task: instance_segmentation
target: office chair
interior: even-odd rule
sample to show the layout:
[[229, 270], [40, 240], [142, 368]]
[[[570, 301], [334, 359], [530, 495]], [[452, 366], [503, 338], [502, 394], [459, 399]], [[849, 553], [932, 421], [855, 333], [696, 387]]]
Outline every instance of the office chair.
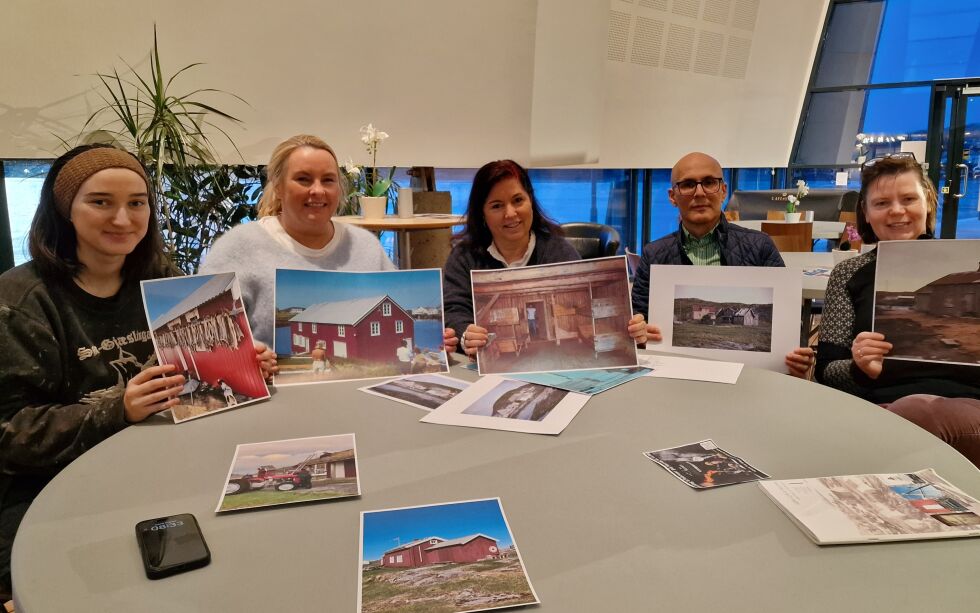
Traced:
[[620, 233], [615, 228], [603, 224], [579, 222], [561, 224], [565, 238], [578, 252], [583, 259], [591, 259], [616, 255], [621, 243]]

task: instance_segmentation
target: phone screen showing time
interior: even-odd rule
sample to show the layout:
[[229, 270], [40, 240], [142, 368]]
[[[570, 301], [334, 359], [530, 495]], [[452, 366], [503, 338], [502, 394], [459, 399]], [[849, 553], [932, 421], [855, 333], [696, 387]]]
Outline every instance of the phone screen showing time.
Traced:
[[195, 517], [189, 513], [140, 521], [136, 526], [136, 532], [147, 576], [152, 579], [156, 579], [207, 565], [210, 561], [210, 552]]

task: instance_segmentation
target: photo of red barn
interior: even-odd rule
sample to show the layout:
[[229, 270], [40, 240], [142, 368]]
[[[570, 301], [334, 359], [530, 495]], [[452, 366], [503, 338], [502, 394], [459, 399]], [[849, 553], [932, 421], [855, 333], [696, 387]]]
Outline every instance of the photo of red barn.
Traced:
[[459, 538], [448, 540], [438, 537], [431, 537], [411, 542], [384, 552], [381, 561], [382, 566], [392, 568], [412, 568], [443, 563], [470, 563], [500, 557], [496, 539], [480, 534], [475, 534]]
[[372, 297], [335, 302], [325, 302], [312, 305], [289, 319], [292, 354], [307, 354], [321, 342], [329, 358], [360, 359], [379, 362], [390, 362], [397, 359], [396, 354], [404, 339], [414, 339], [414, 318], [387, 294]]
[[[161, 364], [172, 364], [188, 378], [181, 396], [181, 404], [173, 409], [175, 421], [181, 421], [257, 399], [267, 398], [269, 393], [257, 361], [251, 332], [247, 319], [240, 290], [234, 272], [214, 275], [151, 322], [151, 329]], [[187, 282], [191, 277], [144, 282], [144, 297], [149, 301], [165, 294], [169, 285]], [[221, 383], [229, 388], [226, 394]]]

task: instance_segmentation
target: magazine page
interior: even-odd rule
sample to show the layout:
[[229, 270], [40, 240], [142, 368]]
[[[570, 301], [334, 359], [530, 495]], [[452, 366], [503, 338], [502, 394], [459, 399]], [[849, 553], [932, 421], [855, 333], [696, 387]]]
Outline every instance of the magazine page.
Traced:
[[818, 544], [834, 544], [974, 536], [980, 536], [980, 503], [944, 480], [930, 468], [912, 473], [858, 475], [760, 482], [760, 488]]

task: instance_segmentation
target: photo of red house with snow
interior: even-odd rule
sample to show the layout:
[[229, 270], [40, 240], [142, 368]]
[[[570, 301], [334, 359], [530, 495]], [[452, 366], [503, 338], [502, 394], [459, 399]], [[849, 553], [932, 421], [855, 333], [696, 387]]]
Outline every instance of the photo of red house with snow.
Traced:
[[237, 279], [234, 272], [148, 281], [142, 283], [143, 295], [159, 363], [176, 365], [177, 372], [185, 375], [186, 381], [180, 397], [181, 403], [172, 409], [174, 421], [180, 422], [257, 400], [269, 397], [269, 392], [260, 370]]
[[495, 559], [501, 556], [496, 539], [480, 534], [474, 534], [469, 536], [448, 540], [438, 537], [431, 537], [411, 542], [384, 552], [381, 561], [382, 566], [392, 568], [412, 568], [443, 563], [470, 563], [490, 559]]
[[308, 353], [321, 342], [329, 358], [361, 359], [370, 361], [387, 362], [398, 360], [396, 353], [406, 338], [411, 342], [414, 337], [414, 318], [387, 294], [338, 302], [329, 302], [314, 304], [289, 319], [293, 354]]

